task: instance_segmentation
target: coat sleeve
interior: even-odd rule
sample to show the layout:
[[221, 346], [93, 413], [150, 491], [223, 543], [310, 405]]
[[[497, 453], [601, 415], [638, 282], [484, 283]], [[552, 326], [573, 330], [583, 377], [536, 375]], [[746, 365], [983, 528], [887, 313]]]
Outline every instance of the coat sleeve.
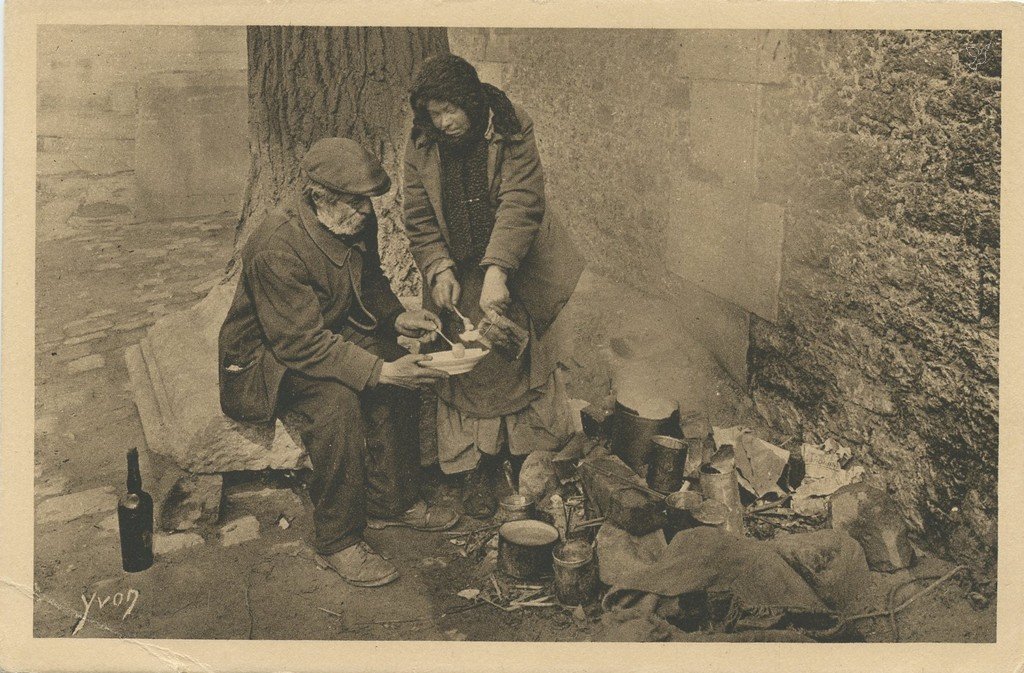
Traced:
[[436, 215], [420, 176], [415, 157], [414, 142], [411, 138], [407, 142], [404, 165], [404, 185], [403, 202], [405, 231], [410, 243], [410, 251], [418, 267], [430, 280], [438, 268], [450, 268], [453, 264], [447, 246], [444, 241]]
[[274, 357], [285, 366], [313, 378], [335, 380], [359, 392], [370, 383], [381, 359], [366, 350], [345, 340], [325, 327], [320, 311], [318, 299], [311, 285], [305, 265], [298, 258], [284, 252], [264, 251], [251, 259], [245, 270], [252, 292], [256, 314]]
[[545, 210], [544, 175], [535, 141], [532, 122], [522, 113], [520, 117], [523, 128], [519, 138], [511, 138], [505, 141], [505, 154], [501, 167], [501, 181], [499, 189], [495, 224], [481, 266], [497, 265], [512, 271], [517, 269], [530, 249], [543, 221]]

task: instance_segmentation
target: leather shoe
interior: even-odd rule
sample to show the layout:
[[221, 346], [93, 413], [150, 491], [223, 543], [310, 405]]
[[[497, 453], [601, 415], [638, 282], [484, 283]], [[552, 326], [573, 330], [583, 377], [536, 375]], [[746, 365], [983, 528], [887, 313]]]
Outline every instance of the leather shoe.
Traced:
[[411, 528], [415, 530], [428, 532], [449, 530], [459, 522], [459, 514], [451, 508], [440, 505], [429, 505], [421, 499], [408, 510], [398, 517], [385, 519], [368, 519], [367, 524], [368, 528], [379, 529], [394, 526]]
[[384, 585], [394, 581], [399, 577], [398, 569], [389, 561], [385, 559], [368, 545], [364, 540], [328, 556], [321, 555], [322, 560], [351, 585], [359, 587], [375, 587]]

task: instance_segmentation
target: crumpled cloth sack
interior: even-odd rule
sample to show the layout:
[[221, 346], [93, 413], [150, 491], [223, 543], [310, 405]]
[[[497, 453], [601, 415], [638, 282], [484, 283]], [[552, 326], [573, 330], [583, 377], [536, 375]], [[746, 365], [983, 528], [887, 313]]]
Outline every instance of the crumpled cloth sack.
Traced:
[[605, 524], [598, 533], [597, 544], [601, 581], [614, 587], [605, 596], [605, 607], [632, 602], [629, 594], [638, 592], [663, 596], [676, 596], [704, 592], [715, 603], [725, 606], [724, 623], [729, 630], [766, 629], [797, 623], [806, 625], [811, 629], [827, 630], [835, 625], [836, 621], [830, 610], [803, 578], [768, 544], [741, 537], [713, 527], [699, 527], [682, 531], [658, 554], [656, 550], [658, 532], [637, 539], [617, 527]]
[[826, 529], [811, 532], [776, 535], [769, 543], [810, 586], [826, 605], [842, 614], [855, 614], [863, 611], [871, 601], [871, 593], [865, 590], [871, 585], [870, 573], [863, 548], [857, 541], [847, 534], [840, 531]]

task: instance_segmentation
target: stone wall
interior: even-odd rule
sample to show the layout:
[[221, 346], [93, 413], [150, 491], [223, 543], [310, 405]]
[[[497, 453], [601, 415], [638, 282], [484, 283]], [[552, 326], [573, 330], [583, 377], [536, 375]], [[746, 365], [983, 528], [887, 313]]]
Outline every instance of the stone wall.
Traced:
[[688, 319], [678, 326], [703, 340], [735, 378], [746, 384], [761, 414], [778, 430], [815, 437], [835, 436], [851, 446], [877, 482], [895, 494], [909, 520], [931, 541], [958, 557], [994, 560], [997, 427], [999, 115], [999, 36], [988, 32], [676, 31], [451, 29], [450, 48], [476, 64], [483, 79], [504, 88], [534, 119], [552, 203], [579, 239], [592, 269], [675, 304]]
[[248, 165], [246, 126], [246, 36], [244, 27], [187, 26], [109, 26], [53, 25], [39, 27], [37, 55], [38, 90], [37, 117], [40, 178], [73, 174], [100, 176], [125, 174], [134, 212], [147, 219], [211, 214], [239, 207]]
[[998, 420], [1000, 45], [999, 34], [944, 32], [796, 32], [789, 35], [793, 62], [786, 86], [765, 90], [761, 144], [764, 190], [786, 208], [786, 240], [778, 322], [752, 318], [749, 369], [751, 389], [761, 412], [778, 427], [840, 437], [853, 446], [874, 475], [891, 489], [914, 525], [957, 557], [995, 559]]

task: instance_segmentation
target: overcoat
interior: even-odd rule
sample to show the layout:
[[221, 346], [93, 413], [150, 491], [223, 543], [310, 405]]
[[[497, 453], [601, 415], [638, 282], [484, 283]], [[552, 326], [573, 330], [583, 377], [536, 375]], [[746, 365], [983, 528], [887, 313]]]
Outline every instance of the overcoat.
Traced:
[[[509, 271], [509, 291], [522, 302], [529, 316], [533, 335], [529, 349], [531, 359], [530, 386], [537, 387], [544, 383], [557, 363], [559, 343], [549, 328], [573, 292], [584, 267], [584, 262], [563, 226], [554, 218], [546, 203], [543, 171], [535, 141], [532, 121], [520, 106], [514, 107], [522, 128], [519, 133], [505, 135], [489, 128], [487, 135], [489, 196], [496, 214], [494, 227], [481, 265], [497, 264]], [[449, 234], [443, 215], [439, 149], [434, 141], [414, 127], [407, 142], [404, 165], [404, 224], [414, 259], [424, 277], [424, 306], [434, 310], [429, 290], [430, 282], [438, 269], [450, 266]]]
[[241, 254], [242, 274], [231, 306], [219, 334], [219, 380], [221, 407], [225, 414], [239, 421], [264, 422], [274, 418], [278, 389], [286, 370], [291, 369], [311, 378], [336, 381], [358, 391], [374, 383], [383, 361], [358, 344], [370, 338], [397, 339], [393, 322], [404, 309], [381, 268], [377, 242], [377, 220], [373, 214], [358, 237], [347, 242], [320, 225], [307, 199], [298, 194], [271, 212], [245, 243]]

